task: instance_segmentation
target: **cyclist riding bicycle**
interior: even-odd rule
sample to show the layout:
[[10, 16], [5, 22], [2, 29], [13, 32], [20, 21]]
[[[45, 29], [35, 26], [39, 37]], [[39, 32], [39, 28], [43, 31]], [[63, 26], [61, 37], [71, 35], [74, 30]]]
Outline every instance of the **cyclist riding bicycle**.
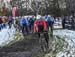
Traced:
[[34, 33], [38, 33], [38, 37], [40, 38], [40, 34], [43, 33], [44, 35], [45, 40], [47, 44], [47, 48], [48, 47], [48, 43], [49, 39], [47, 30], [47, 26], [45, 21], [39, 14], [36, 18], [35, 22], [34, 23]]

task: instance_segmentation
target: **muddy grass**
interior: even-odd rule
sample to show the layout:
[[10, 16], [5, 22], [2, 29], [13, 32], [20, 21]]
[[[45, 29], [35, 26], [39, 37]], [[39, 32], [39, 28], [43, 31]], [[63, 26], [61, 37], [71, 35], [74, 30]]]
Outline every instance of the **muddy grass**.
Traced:
[[25, 37], [25, 38], [12, 44], [13, 45], [2, 47], [4, 48], [0, 48], [0, 57], [38, 57], [37, 53], [38, 54], [40, 54], [40, 51], [42, 55], [42, 52], [39, 44], [38, 37], [33, 37], [33, 35], [28, 35], [26, 36]]
[[0, 48], [0, 57], [48, 57], [47, 54], [50, 56], [54, 57], [56, 54], [57, 53], [63, 50], [63, 47], [65, 47], [68, 45], [66, 43], [66, 46], [65, 45], [65, 40], [63, 39], [58, 38], [60, 37], [55, 38], [51, 39], [53, 38], [50, 38], [50, 43], [49, 41], [50, 45], [48, 46], [50, 46], [49, 50], [48, 50], [45, 52], [44, 53], [41, 49], [40, 43], [39, 45], [39, 40], [37, 36], [33, 34], [32, 34], [25, 36], [24, 39], [18, 41], [10, 45], [6, 46], [2, 48]]

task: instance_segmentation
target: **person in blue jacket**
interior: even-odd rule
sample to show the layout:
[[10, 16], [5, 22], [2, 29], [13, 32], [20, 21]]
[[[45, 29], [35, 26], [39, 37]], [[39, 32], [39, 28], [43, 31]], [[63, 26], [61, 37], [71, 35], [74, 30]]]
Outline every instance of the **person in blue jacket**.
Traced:
[[54, 18], [49, 15], [48, 16], [47, 22], [48, 26], [48, 30], [49, 32], [49, 28], [50, 26], [51, 35], [53, 35], [53, 30]]
[[19, 17], [19, 26], [22, 27], [23, 25], [23, 21], [22, 17]]
[[20, 16], [19, 15], [18, 21], [19, 31], [22, 31], [23, 34], [23, 18]]
[[22, 27], [24, 35], [25, 35], [25, 31], [27, 35], [28, 33], [28, 29], [29, 23], [27, 18], [25, 17], [23, 17], [23, 27]]

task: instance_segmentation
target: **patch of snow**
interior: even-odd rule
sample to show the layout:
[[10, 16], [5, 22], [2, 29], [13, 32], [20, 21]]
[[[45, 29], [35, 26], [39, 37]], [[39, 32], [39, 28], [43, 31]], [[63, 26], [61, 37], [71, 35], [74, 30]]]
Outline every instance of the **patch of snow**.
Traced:
[[8, 27], [1, 30], [0, 33], [0, 47], [4, 46], [10, 42], [10, 41], [14, 40], [13, 37], [14, 32], [15, 34], [15, 29], [13, 25], [12, 26], [10, 30]]
[[[64, 57], [75, 57], [75, 31], [72, 31], [72, 30], [54, 30], [54, 31], [53, 33], [55, 36], [59, 36], [59, 37], [65, 38], [65, 40], [68, 42], [68, 48], [65, 49], [64, 52], [59, 52], [56, 57], [61, 57], [64, 56]], [[68, 52], [69, 52], [69, 53]], [[68, 54], [67, 54], [68, 53]]]

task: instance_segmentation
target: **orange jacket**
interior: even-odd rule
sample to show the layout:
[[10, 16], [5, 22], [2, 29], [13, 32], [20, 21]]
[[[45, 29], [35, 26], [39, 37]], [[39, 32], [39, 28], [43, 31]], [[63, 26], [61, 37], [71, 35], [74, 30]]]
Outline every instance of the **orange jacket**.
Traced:
[[[37, 32], [37, 28], [36, 30], [38, 23], [39, 25], [39, 20], [36, 20], [34, 23], [34, 32]], [[42, 23], [44, 27], [44, 31], [46, 31], [47, 27], [45, 20], [42, 19], [41, 21], [41, 25]]]

